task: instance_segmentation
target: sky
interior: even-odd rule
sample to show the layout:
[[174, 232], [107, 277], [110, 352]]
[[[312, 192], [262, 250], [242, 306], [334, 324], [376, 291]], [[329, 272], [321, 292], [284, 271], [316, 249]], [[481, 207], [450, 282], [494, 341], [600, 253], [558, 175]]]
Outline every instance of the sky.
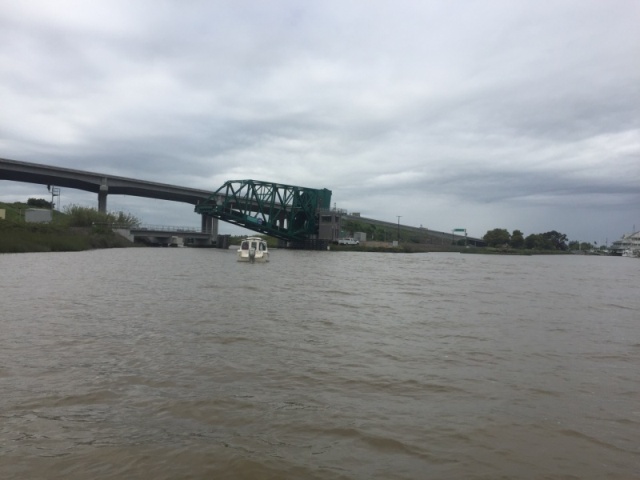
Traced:
[[[480, 237], [493, 228], [520, 229], [525, 235], [556, 230], [574, 240], [609, 243], [640, 226], [640, 4], [635, 0], [494, 0], [334, 1], [78, 0], [0, 0], [0, 157], [216, 191], [228, 180], [249, 179], [332, 190], [332, 205], [364, 216], [442, 231], [465, 227], [470, 237]], [[129, 212], [150, 225], [200, 226], [191, 205], [127, 196], [109, 195], [108, 210]], [[0, 180], [0, 202], [50, 197], [45, 186]], [[71, 204], [97, 207], [96, 194], [63, 188], [59, 200], [61, 209]], [[234, 233], [237, 228], [221, 222], [220, 233]]]

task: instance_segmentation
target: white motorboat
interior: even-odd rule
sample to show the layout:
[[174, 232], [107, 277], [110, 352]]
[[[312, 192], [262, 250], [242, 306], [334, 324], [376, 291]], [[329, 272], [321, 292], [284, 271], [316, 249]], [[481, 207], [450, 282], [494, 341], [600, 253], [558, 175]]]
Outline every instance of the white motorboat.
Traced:
[[266, 240], [260, 237], [248, 237], [242, 240], [240, 247], [237, 252], [237, 260], [241, 262], [248, 262], [252, 263], [257, 262], [263, 263], [269, 261], [269, 254]]

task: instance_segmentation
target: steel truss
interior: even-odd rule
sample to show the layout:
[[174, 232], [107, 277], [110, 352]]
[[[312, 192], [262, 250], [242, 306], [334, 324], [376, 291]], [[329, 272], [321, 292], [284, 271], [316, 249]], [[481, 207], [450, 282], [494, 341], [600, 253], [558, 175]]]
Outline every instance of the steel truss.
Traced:
[[316, 189], [251, 180], [235, 180], [228, 181], [208, 198], [194, 207], [197, 213], [209, 216], [287, 241], [303, 242], [317, 238], [319, 226], [319, 209], [330, 209], [331, 196], [332, 192], [327, 189]]

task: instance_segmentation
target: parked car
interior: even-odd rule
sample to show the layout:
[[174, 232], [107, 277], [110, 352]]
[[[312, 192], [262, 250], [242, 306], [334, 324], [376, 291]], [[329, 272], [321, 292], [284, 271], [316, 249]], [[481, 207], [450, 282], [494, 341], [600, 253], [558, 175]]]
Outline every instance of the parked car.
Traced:
[[338, 244], [343, 245], [359, 245], [359, 241], [349, 237], [345, 237], [345, 238], [338, 239]]

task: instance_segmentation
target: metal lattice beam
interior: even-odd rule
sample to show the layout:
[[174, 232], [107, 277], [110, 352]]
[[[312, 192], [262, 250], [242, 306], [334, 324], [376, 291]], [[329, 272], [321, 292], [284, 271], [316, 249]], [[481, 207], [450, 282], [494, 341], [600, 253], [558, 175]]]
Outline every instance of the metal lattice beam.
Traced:
[[331, 191], [326, 189], [319, 190], [302, 187], [250, 180], [236, 180], [227, 182], [207, 199], [195, 207], [195, 211], [255, 231], [288, 241], [302, 241], [317, 238], [319, 225], [318, 210], [330, 208]]

